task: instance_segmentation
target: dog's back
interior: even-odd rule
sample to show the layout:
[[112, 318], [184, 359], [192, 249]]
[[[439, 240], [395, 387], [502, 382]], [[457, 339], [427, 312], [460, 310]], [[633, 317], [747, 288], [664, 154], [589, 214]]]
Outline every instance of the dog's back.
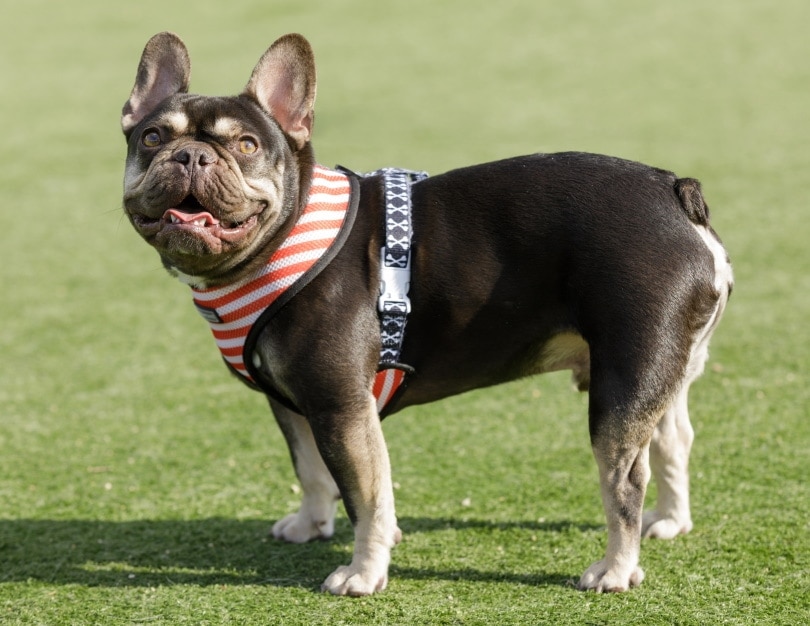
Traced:
[[[422, 373], [413, 376], [402, 405], [423, 402], [471, 388], [502, 382], [523, 375], [584, 364], [582, 351], [599, 345], [603, 337], [634, 336], [621, 351], [640, 364], [655, 361], [659, 343], [678, 346], [677, 355], [656, 366], [671, 371], [662, 378], [672, 381], [670, 394], [688, 357], [691, 336], [711, 315], [720, 296], [714, 287], [715, 257], [700, 229], [709, 235], [708, 212], [697, 181], [677, 178], [673, 173], [623, 159], [583, 153], [537, 154], [460, 169], [422, 181], [414, 186], [414, 273], [411, 284], [412, 312], [402, 358]], [[546, 358], [562, 349], [548, 344], [557, 337], [565, 337], [566, 358]], [[586, 389], [588, 373], [580, 366], [580, 386]], [[430, 237], [431, 246], [419, 246], [420, 238]], [[578, 336], [584, 343], [577, 346], [570, 336]], [[649, 342], [637, 341], [648, 334]]]

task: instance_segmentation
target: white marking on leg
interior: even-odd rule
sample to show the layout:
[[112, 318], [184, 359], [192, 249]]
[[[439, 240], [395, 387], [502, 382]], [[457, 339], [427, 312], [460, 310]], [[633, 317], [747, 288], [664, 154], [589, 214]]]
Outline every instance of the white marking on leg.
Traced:
[[670, 539], [680, 534], [688, 533], [692, 528], [689, 497], [689, 486], [688, 463], [694, 433], [689, 420], [687, 401], [689, 383], [685, 384], [657, 426], [650, 445], [651, 469], [658, 488], [658, 496], [655, 509], [644, 513], [641, 536], [665, 539]]
[[601, 491], [607, 522], [608, 541], [605, 558], [591, 565], [582, 576], [578, 585], [579, 589], [601, 592], [620, 592], [639, 585], [644, 580], [644, 571], [638, 566], [640, 549], [641, 511], [645, 487], [649, 479], [648, 445], [637, 451], [600, 450], [599, 445], [594, 445], [594, 454], [599, 468]]
[[334, 519], [340, 494], [336, 484], [319, 453], [309, 424], [304, 417], [273, 402], [273, 410], [282, 426], [293, 454], [296, 472], [302, 487], [303, 494], [300, 509], [278, 521], [273, 527], [272, 531], [275, 538], [294, 543], [302, 543], [317, 539], [330, 538], [334, 533]]

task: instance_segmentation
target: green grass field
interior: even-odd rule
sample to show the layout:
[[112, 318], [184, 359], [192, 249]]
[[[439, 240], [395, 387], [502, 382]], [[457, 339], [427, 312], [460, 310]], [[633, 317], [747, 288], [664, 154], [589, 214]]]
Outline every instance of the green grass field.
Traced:
[[[32, 0], [5, 6], [0, 24], [0, 115], [2, 130], [0, 285], [0, 624], [487, 624], [802, 624], [810, 621], [810, 421], [808, 417], [810, 274], [808, 211], [810, 156], [810, 4], [802, 0], [644, 2], [640, 0], [502, 1], [322, 2], [117, 2]], [[192, 52], [192, 90], [213, 94], [239, 92], [263, 50], [283, 32], [300, 31], [311, 40], [320, 66], [315, 146], [321, 163], [368, 170], [391, 164], [434, 172], [521, 153], [577, 149], [641, 160], [701, 179], [718, 228], [735, 262], [737, 286], [703, 379], [693, 387], [691, 410], [697, 437], [691, 462], [695, 531], [672, 542], [644, 541], [641, 560], [648, 576], [642, 587], [623, 595], [577, 593], [571, 585], [605, 547], [604, 519], [587, 434], [586, 397], [573, 393], [566, 374], [531, 379], [409, 410], [386, 421], [404, 541], [394, 552], [389, 589], [370, 599], [335, 598], [317, 592], [323, 577], [350, 557], [352, 533], [342, 512], [333, 542], [291, 547], [267, 538], [271, 522], [296, 509], [298, 497], [285, 445], [262, 398], [228, 376], [185, 288], [163, 274], [156, 256], [123, 220], [120, 199], [124, 149], [118, 121], [145, 41], [166, 28], [182, 34]]]

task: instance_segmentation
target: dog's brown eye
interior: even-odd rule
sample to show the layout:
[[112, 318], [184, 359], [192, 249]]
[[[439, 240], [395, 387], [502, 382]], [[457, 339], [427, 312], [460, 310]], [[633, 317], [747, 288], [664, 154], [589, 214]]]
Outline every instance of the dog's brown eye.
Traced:
[[157, 147], [161, 143], [161, 139], [160, 135], [157, 131], [153, 130], [149, 130], [144, 133], [142, 137], [142, 141], [143, 145], [149, 148]]
[[258, 149], [258, 145], [255, 140], [249, 137], [242, 137], [239, 141], [239, 149], [241, 153], [246, 154], [251, 154], [255, 153]]

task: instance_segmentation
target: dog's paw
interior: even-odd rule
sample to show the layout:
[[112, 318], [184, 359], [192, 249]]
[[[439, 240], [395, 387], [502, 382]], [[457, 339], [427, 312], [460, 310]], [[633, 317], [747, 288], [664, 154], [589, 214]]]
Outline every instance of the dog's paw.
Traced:
[[655, 510], [651, 510], [644, 513], [642, 523], [642, 529], [641, 536], [645, 538], [672, 539], [678, 535], [690, 532], [693, 526], [691, 519], [680, 520], [669, 517], [659, 513]]
[[334, 519], [318, 520], [302, 511], [298, 511], [285, 517], [274, 524], [272, 531], [273, 536], [277, 539], [293, 543], [304, 543], [315, 540], [322, 540], [331, 538], [334, 533]]
[[622, 569], [614, 565], [611, 569], [608, 565], [607, 560], [603, 559], [591, 565], [581, 578], [578, 584], [579, 590], [589, 590], [597, 593], [616, 592], [622, 592], [641, 584], [644, 578], [644, 571], [638, 566], [628, 569]]
[[321, 587], [322, 591], [336, 595], [357, 597], [366, 596], [385, 589], [388, 581], [387, 571], [379, 572], [369, 571], [351, 565], [338, 567], [324, 582]]

